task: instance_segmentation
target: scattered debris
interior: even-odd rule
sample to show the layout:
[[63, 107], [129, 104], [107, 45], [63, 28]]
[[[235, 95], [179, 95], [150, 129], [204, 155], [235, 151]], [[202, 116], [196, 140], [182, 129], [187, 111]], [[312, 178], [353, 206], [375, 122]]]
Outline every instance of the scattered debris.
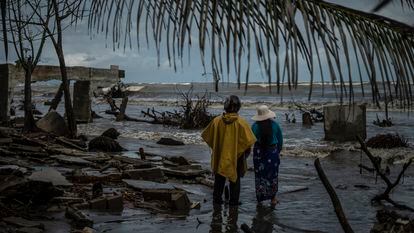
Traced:
[[402, 136], [398, 134], [379, 134], [367, 140], [366, 144], [368, 147], [375, 148], [387, 148], [385, 149], [400, 147], [408, 147], [408, 140]]
[[358, 140], [361, 146], [361, 150], [365, 153], [370, 160], [380, 178], [386, 183], [387, 187], [383, 193], [381, 194], [376, 195], [371, 201], [371, 203], [380, 203], [383, 201], [385, 201], [391, 204], [400, 209], [407, 210], [414, 212], [414, 208], [405, 205], [399, 204], [392, 200], [389, 194], [390, 194], [395, 187], [399, 184], [401, 179], [406, 171], [413, 161], [411, 158], [408, 162], [404, 163], [403, 167], [399, 174], [394, 182], [391, 182], [389, 178], [387, 177], [386, 170], [384, 172], [381, 168], [381, 161], [380, 157], [374, 157], [368, 149], [366, 144], [364, 142], [360, 137], [357, 137]]
[[38, 222], [32, 221], [19, 217], [12, 216], [10, 217], [3, 218], [3, 221], [7, 223], [11, 224], [18, 227], [35, 228], [45, 229], [43, 224]]
[[124, 171], [124, 176], [130, 179], [136, 179], [141, 180], [139, 179], [146, 180], [160, 182], [165, 182], [166, 180], [166, 178], [163, 171], [158, 167], [154, 167], [152, 168], [148, 168], [138, 169], [128, 170]]
[[42, 168], [41, 171], [38, 171], [31, 174], [32, 175], [28, 177], [28, 179], [33, 181], [50, 182], [55, 186], [71, 186], [72, 184], [59, 172], [56, 169], [52, 168]]
[[93, 151], [94, 152], [98, 151], [107, 152], [117, 152], [126, 151], [117, 141], [111, 138], [104, 136], [98, 136], [90, 141], [89, 144], [89, 151]]
[[377, 221], [371, 230], [371, 233], [397, 233], [414, 232], [414, 219], [409, 219], [408, 217], [404, 217], [394, 211], [383, 210], [379, 210], [376, 215]]
[[69, 207], [67, 207], [65, 214], [66, 217], [70, 219], [72, 219], [72, 223], [76, 228], [93, 227], [93, 221], [83, 213], [75, 208]]
[[158, 142], [157, 140], [157, 144], [167, 145], [174, 146], [184, 145], [185, 144], [181, 141], [176, 140], [171, 138], [161, 138]]
[[22, 176], [27, 173], [27, 169], [26, 168], [14, 165], [3, 165], [1, 166], [0, 167], [0, 175], [11, 175]]

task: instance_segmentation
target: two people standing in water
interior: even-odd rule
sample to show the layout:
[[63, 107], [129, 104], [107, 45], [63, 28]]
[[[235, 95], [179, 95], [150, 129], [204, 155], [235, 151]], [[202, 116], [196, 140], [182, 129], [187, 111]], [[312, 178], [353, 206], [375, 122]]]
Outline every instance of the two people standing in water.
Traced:
[[224, 101], [224, 108], [225, 112], [221, 115], [215, 118], [211, 122], [202, 133], [202, 137], [212, 150], [211, 163], [212, 170], [215, 176], [213, 196], [213, 200], [214, 204], [223, 204], [222, 196], [227, 179], [230, 182], [229, 205], [236, 206], [242, 204], [239, 200], [240, 192], [240, 178], [242, 178], [247, 170], [247, 164], [246, 160], [250, 153], [253, 145], [253, 160], [254, 164], [256, 196], [258, 203], [267, 200], [271, 200], [271, 206], [274, 207], [277, 203], [276, 194], [278, 190], [278, 176], [280, 160], [279, 156], [283, 143], [283, 139], [282, 132], [279, 125], [274, 121], [275, 113], [269, 110], [267, 106], [263, 105], [257, 108], [257, 114], [252, 118], [255, 122], [251, 127], [238, 113], [241, 107], [241, 102], [237, 96], [231, 95]]

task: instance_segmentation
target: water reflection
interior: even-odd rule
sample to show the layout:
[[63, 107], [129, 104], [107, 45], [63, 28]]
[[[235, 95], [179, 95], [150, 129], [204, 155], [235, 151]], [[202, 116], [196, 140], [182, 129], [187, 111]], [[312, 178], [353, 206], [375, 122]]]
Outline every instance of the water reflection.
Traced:
[[[223, 205], [213, 205], [213, 211], [212, 218], [210, 233], [230, 233], [237, 232], [238, 227], [237, 224], [239, 211], [238, 206], [232, 206], [228, 208], [228, 215], [227, 213], [227, 209], [223, 209]], [[223, 217], [227, 217], [225, 224], [223, 221]], [[224, 227], [224, 232], [223, 229], [223, 225]]]
[[257, 205], [256, 210], [256, 214], [254, 218], [253, 219], [251, 230], [256, 233], [271, 233], [273, 230], [273, 225], [271, 221], [271, 219], [273, 215], [273, 209], [269, 207], [262, 205]]
[[[214, 205], [213, 208], [212, 220], [210, 226], [210, 233], [231, 233], [238, 232], [238, 225], [237, 225], [239, 213], [239, 206], [231, 207], [224, 207], [224, 209], [222, 205]], [[251, 230], [256, 233], [271, 233], [273, 230], [272, 217], [273, 219], [273, 209], [267, 206], [261, 205], [257, 205], [256, 210], [256, 214], [252, 222]]]

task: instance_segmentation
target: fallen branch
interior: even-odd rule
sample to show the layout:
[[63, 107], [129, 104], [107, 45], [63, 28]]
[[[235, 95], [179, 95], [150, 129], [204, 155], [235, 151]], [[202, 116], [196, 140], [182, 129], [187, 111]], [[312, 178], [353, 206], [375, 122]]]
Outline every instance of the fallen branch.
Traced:
[[412, 159], [411, 159], [406, 163], [404, 165], [397, 178], [394, 182], [391, 182], [386, 175], [381, 169], [381, 167], [380, 160], [376, 159], [379, 157], [374, 157], [370, 151], [368, 149], [364, 141], [358, 136], [357, 138], [361, 146], [361, 150], [365, 152], [365, 153], [368, 157], [373, 165], [377, 173], [386, 184], [387, 186], [386, 190], [383, 193], [376, 196], [370, 201], [373, 202], [381, 203], [381, 201], [386, 201], [398, 208], [401, 209], [409, 210], [414, 212], [414, 209], [405, 205], [402, 205], [397, 203], [390, 198], [389, 195], [394, 188], [398, 185], [403, 175], [408, 168], [411, 164], [412, 163]]
[[329, 195], [333, 205], [334, 205], [335, 212], [340, 223], [345, 233], [352, 233], [354, 232], [352, 228], [349, 224], [345, 214], [344, 213], [339, 199], [334, 189], [331, 185], [322, 168], [320, 163], [319, 158], [315, 160], [314, 164], [317, 171], [318, 175]]

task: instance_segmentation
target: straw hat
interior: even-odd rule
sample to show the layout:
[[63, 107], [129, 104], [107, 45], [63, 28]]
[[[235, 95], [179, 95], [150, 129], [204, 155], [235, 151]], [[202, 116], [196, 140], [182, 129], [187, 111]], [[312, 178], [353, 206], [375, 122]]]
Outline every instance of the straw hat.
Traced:
[[257, 121], [263, 121], [271, 118], [275, 118], [275, 113], [269, 109], [266, 105], [262, 105], [257, 108], [257, 112], [255, 116], [252, 117], [252, 120]]

